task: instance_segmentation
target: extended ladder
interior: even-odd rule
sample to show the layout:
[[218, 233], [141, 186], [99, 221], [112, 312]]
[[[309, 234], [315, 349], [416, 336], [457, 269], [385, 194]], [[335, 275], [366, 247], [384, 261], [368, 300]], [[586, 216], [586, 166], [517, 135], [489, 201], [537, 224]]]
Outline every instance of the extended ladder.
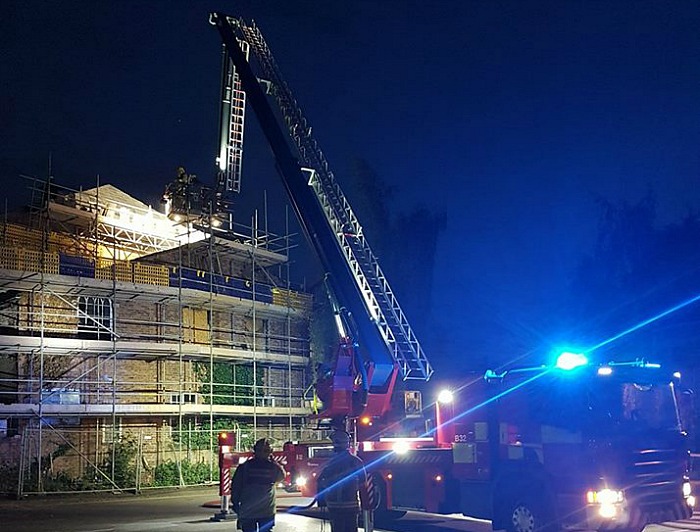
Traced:
[[[240, 192], [242, 169], [242, 162], [246, 96], [241, 87], [240, 79], [229, 59], [228, 53], [224, 47], [222, 53], [222, 67], [221, 100], [219, 124], [219, 153], [216, 159], [219, 173], [217, 187], [219, 193], [234, 192]], [[249, 47], [247, 42], [239, 42], [242, 50], [247, 57], [249, 53]]]
[[349, 203], [336, 180], [322, 151], [312, 135], [312, 129], [285, 82], [264, 38], [255, 24], [247, 25], [243, 19], [230, 19], [247, 43], [261, 70], [262, 77], [269, 81], [270, 91], [274, 97], [289, 133], [298, 151], [302, 165], [310, 169], [309, 182], [332, 230], [365, 304], [368, 314], [379, 330], [380, 334], [394, 361], [399, 365], [403, 379], [416, 379], [427, 380], [432, 376], [433, 370], [399, 303], [365, 237], [362, 228]]

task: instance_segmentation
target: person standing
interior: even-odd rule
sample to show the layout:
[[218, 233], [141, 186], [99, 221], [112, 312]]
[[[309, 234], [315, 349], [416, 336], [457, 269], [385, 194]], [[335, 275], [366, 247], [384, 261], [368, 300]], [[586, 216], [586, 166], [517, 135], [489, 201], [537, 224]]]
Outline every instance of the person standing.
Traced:
[[285, 474], [283, 468], [271, 459], [272, 449], [269, 441], [264, 438], [257, 441], [253, 447], [254, 457], [238, 466], [232, 479], [231, 492], [232, 506], [238, 517], [237, 527], [244, 532], [269, 532], [275, 526], [276, 496], [275, 492], [276, 484], [284, 479]]
[[331, 436], [333, 447], [334, 455], [321, 472], [317, 481], [319, 506], [327, 506], [331, 528], [331, 532], [357, 532], [361, 501], [363, 508], [368, 499], [367, 492], [368, 477], [362, 460], [349, 452], [350, 442], [350, 436], [346, 431], [335, 430]]

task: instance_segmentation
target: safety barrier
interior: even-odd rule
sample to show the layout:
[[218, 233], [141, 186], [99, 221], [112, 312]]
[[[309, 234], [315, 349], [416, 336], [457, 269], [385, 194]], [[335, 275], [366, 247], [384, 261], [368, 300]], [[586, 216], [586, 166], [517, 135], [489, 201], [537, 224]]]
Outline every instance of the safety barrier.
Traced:
[[57, 274], [59, 273], [59, 253], [43, 253], [36, 251], [20, 249], [18, 255], [18, 269], [25, 271], [43, 271], [44, 273]]
[[4, 224], [1, 229], [2, 233], [2, 242], [8, 247], [31, 248], [41, 248], [41, 244], [43, 240], [41, 231], [14, 224]]
[[59, 273], [63, 275], [92, 278], [95, 278], [95, 265], [93, 260], [83, 257], [68, 255], [64, 254], [60, 254]]
[[29, 250], [21, 248], [12, 248], [2, 247], [0, 250], [0, 267], [3, 268], [24, 271], [41, 272], [55, 274], [59, 274], [59, 255], [56, 253], [42, 253], [38, 251]]
[[205, 271], [187, 268], [171, 267], [169, 273], [171, 286], [180, 286], [191, 289], [206, 291], [210, 290], [214, 293], [244, 299], [254, 300], [265, 303], [273, 303], [273, 286], [260, 283], [253, 285], [252, 281], [218, 274], [211, 274]]
[[5, 247], [12, 248], [20, 248], [30, 250], [39, 250], [43, 249], [50, 253], [66, 252], [66, 250], [84, 248], [85, 243], [80, 244], [75, 237], [61, 233], [51, 231], [46, 233], [39, 230], [15, 224], [8, 223], [0, 225], [0, 241]]
[[131, 263], [127, 261], [123, 261], [99, 258], [97, 261], [95, 272], [95, 278], [105, 280], [114, 280], [124, 282], [134, 282], [133, 271]]
[[292, 308], [306, 312], [310, 310], [312, 298], [310, 295], [244, 279], [188, 268], [141, 262], [122, 261], [103, 258], [98, 258], [96, 262], [90, 258], [62, 253], [43, 253], [18, 247], [0, 246], [0, 268], [5, 269], [47, 273], [149, 285], [179, 287], [209, 292], [216, 294], [283, 306]]
[[169, 275], [169, 270], [168, 266], [143, 263], [138, 262], [133, 264], [133, 279], [136, 284], [145, 284], [163, 286], [170, 286]]
[[310, 311], [312, 304], [312, 296], [302, 293], [276, 287], [271, 288], [272, 296], [272, 300], [273, 304], [284, 306], [288, 306], [303, 311]]

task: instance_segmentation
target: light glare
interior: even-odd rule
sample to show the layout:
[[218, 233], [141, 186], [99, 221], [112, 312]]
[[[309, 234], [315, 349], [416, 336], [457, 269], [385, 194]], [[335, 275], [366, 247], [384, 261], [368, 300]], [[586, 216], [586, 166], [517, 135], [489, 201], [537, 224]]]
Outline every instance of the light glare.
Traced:
[[587, 364], [588, 360], [586, 356], [580, 353], [564, 352], [559, 355], [556, 362], [556, 367], [563, 370], [570, 370]]
[[623, 502], [624, 497], [622, 491], [605, 488], [597, 491], [591, 490], [587, 492], [587, 502], [590, 504], [594, 504], [609, 505]]
[[609, 503], [605, 503], [600, 505], [599, 511], [599, 515], [603, 518], [607, 519], [611, 519], [616, 516], [617, 512], [615, 505]]
[[401, 455], [406, 454], [409, 450], [409, 446], [408, 442], [401, 440], [396, 442], [395, 442], [393, 446], [393, 450], [396, 454]]
[[441, 403], [443, 404], [447, 404], [451, 403], [454, 399], [453, 393], [449, 390], [446, 389], [439, 392], [437, 400]]
[[690, 482], [684, 482], [682, 487], [683, 495], [686, 498], [692, 495], [692, 487]]

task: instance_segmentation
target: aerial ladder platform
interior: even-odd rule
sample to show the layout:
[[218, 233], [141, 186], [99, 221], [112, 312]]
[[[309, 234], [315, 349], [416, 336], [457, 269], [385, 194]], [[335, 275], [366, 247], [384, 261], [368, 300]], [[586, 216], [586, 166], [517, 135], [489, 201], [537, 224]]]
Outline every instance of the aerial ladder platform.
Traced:
[[[359, 349], [364, 360], [370, 362], [371, 367], [367, 377], [370, 395], [374, 390], [386, 393], [386, 387], [392, 388], [397, 371], [403, 380], [429, 380], [433, 370], [390, 285], [364, 234], [362, 227], [333, 173], [318, 143], [312, 134], [312, 128], [289, 89], [261, 32], [255, 24], [219, 13], [212, 13], [209, 21], [217, 27], [226, 51], [235, 68], [235, 72], [275, 156], [277, 167], [305, 236], [319, 257], [333, 291], [348, 316], [352, 331], [352, 344]], [[252, 69], [242, 43], [248, 44], [250, 53], [260, 70], [259, 77], [265, 80], [265, 89]], [[278, 114], [273, 111], [269, 100], [276, 102]], [[286, 128], [286, 132], [281, 128], [279, 115]], [[295, 153], [290, 149], [289, 141], [294, 145]]]

